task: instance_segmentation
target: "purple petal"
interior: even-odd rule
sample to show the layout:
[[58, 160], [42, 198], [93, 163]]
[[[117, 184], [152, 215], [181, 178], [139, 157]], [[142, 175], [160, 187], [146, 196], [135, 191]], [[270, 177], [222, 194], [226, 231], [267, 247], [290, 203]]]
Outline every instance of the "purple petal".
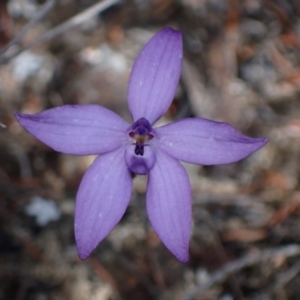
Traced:
[[230, 125], [226, 123], [213, 121], [199, 118], [193, 119], [186, 119], [160, 127], [155, 129], [159, 139], [159, 147], [168, 154], [175, 158], [189, 163], [193, 163], [205, 165], [215, 165], [232, 163], [242, 159], [256, 151], [269, 141], [265, 138], [253, 138], [247, 137], [238, 132]]
[[55, 150], [64, 153], [78, 155], [86, 155], [103, 153], [114, 150], [122, 145], [127, 137], [125, 131], [131, 126], [117, 115], [111, 111], [98, 105], [67, 105], [44, 111], [34, 115], [15, 113], [16, 117], [22, 126], [23, 126], [34, 136]]
[[180, 76], [182, 64], [182, 37], [180, 31], [176, 31], [170, 28], [165, 28], [156, 34], [144, 47], [134, 63], [129, 82], [128, 91], [128, 103], [134, 122], [140, 118], [144, 117], [152, 124], [166, 112], [173, 100]]
[[128, 168], [133, 172], [140, 175], [146, 175], [152, 168], [156, 160], [155, 153], [152, 147], [148, 146], [144, 146], [144, 152], [143, 156], [135, 154], [135, 145], [130, 145], [126, 147], [125, 154], [125, 158]]
[[156, 156], [156, 162], [149, 174], [147, 193], [147, 207], [148, 215], [154, 229], [167, 248], [182, 262], [187, 262], [189, 257], [188, 250], [189, 241], [191, 226], [191, 188], [188, 176], [182, 165], [176, 160], [163, 153], [157, 151]]
[[102, 239], [112, 230], [122, 217], [128, 205], [130, 199], [132, 188], [132, 180], [130, 172], [127, 167], [124, 158], [124, 149], [118, 149], [116, 151], [104, 154], [98, 157], [87, 171], [80, 185], [76, 200], [75, 219], [75, 234], [78, 252], [81, 259], [86, 259]]

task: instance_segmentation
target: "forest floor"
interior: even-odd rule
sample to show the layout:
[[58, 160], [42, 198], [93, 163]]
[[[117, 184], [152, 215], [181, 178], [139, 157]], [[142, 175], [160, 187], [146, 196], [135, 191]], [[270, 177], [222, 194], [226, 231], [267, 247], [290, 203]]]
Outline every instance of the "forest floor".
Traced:
[[[0, 2], [0, 122], [6, 126], [0, 129], [0, 300], [270, 300], [300, 300], [300, 294], [300, 62], [300, 2], [296, 0], [136, 0], [110, 1], [107, 9], [97, 9], [90, 15], [82, 13], [97, 2], [93, 0], [60, 0], [52, 7], [55, 1], [8, 0]], [[188, 117], [200, 117], [227, 122], [249, 137], [268, 137], [269, 143], [253, 155], [237, 163], [219, 166], [200, 166], [185, 164], [191, 181], [193, 196], [193, 226], [190, 243], [190, 261], [186, 264], [179, 263], [159, 240], [149, 223], [145, 207], [147, 176], [134, 176], [134, 189], [130, 204], [122, 220], [85, 262], [78, 259], [73, 230], [75, 198], [81, 178], [95, 157], [79, 157], [57, 153], [31, 136], [19, 125], [14, 116], [15, 111], [33, 114], [46, 109], [66, 104], [97, 104], [105, 106], [130, 121], [126, 98], [128, 79], [132, 65], [141, 48], [157, 31], [167, 26], [182, 30], [184, 45], [184, 61], [181, 79], [172, 105], [161, 121], [165, 123]], [[79, 15], [78, 26], [67, 20]], [[67, 21], [69, 28], [59, 26]]]

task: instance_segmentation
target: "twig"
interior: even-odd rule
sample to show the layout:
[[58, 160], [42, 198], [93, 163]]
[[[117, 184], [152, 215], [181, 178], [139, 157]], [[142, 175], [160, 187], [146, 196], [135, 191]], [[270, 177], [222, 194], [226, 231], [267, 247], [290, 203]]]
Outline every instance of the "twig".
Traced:
[[[217, 250], [217, 254], [220, 262], [223, 264], [227, 261], [227, 256], [224, 248], [218, 231], [210, 215], [206, 210], [202, 210], [202, 214], [203, 220], [205, 220], [208, 226], [210, 227], [214, 234], [215, 239], [214, 237], [215, 246]], [[229, 279], [229, 283], [234, 293], [235, 297], [235, 299], [239, 300], [243, 300], [245, 299], [237, 280], [235, 276], [235, 274], [229, 274], [228, 279]]]
[[17, 36], [8, 43], [5, 47], [0, 50], [0, 56], [4, 54], [11, 46], [19, 44], [22, 39], [30, 29], [36, 25], [40, 20], [42, 20], [45, 15], [53, 8], [55, 4], [55, 0], [48, 0], [41, 8], [34, 18], [32, 18], [30, 22], [25, 26]]
[[70, 29], [78, 26], [88, 20], [89, 20], [99, 13], [111, 6], [119, 2], [121, 0], [107, 0], [100, 3], [98, 3], [87, 9], [81, 13], [71, 18], [62, 24], [49, 31], [43, 36], [39, 39], [28, 45], [29, 48], [33, 47], [43, 42], [48, 41], [53, 38], [59, 35], [60, 35]]
[[92, 257], [91, 256], [88, 260], [88, 261], [97, 274], [106, 282], [116, 291], [120, 291], [120, 287], [118, 285], [118, 284], [114, 278], [104, 266], [96, 259]]
[[48, 41], [62, 34], [72, 28], [74, 28], [97, 15], [99, 13], [111, 6], [121, 1], [119, 0], [106, 0], [96, 4], [87, 9], [71, 18], [62, 24], [50, 30], [44, 35], [38, 38], [34, 41], [28, 45], [14, 53], [8, 57], [0, 59], [0, 65], [5, 63], [19, 54], [24, 51], [32, 48], [42, 43], [43, 42]]
[[272, 249], [265, 250], [257, 254], [251, 254], [241, 258], [233, 262], [226, 264], [224, 267], [217, 271], [212, 273], [209, 281], [205, 284], [196, 288], [196, 289], [188, 294], [183, 300], [192, 300], [197, 296], [201, 294], [214, 285], [222, 282], [228, 278], [228, 276], [241, 270], [247, 267], [257, 264], [266, 260], [274, 259], [278, 256], [291, 257], [300, 255], [300, 246], [293, 244], [291, 245], [285, 246]]
[[287, 284], [292, 280], [299, 274], [300, 270], [300, 262], [298, 262], [294, 265], [287, 271], [283, 274], [282, 273], [276, 281], [274, 285], [274, 290], [279, 290], [277, 289], [281, 288]]
[[284, 287], [286, 285], [298, 275], [300, 271], [300, 262], [296, 262], [296, 264], [294, 265], [289, 269], [285, 272], [277, 276], [273, 283], [269, 286], [262, 292], [261, 292], [256, 295], [255, 295], [254, 299], [271, 299], [273, 295], [277, 295], [277, 299], [281, 291]]
[[159, 297], [159, 289], [145, 276], [141, 273], [135, 265], [124, 256], [119, 256], [118, 255], [117, 260], [121, 265], [125, 267], [127, 271], [128, 271], [139, 281], [152, 297], [154, 299], [158, 299]]

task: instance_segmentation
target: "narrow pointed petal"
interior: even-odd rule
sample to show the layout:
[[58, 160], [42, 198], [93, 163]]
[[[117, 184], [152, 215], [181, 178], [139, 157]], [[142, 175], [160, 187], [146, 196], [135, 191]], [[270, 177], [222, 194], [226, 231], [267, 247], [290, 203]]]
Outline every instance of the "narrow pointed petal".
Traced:
[[114, 150], [122, 145], [126, 136], [125, 132], [130, 126], [127, 122], [111, 111], [103, 107], [96, 105], [67, 105], [44, 111], [34, 115], [15, 113], [16, 117], [21, 125], [34, 136], [55, 150], [64, 153], [78, 155], [86, 155], [103, 153]]
[[182, 165], [176, 160], [163, 153], [157, 151], [156, 163], [149, 174], [147, 193], [147, 209], [148, 215], [154, 229], [167, 248], [182, 262], [187, 262], [189, 257], [188, 250], [191, 225], [191, 188], [188, 176]]
[[115, 227], [122, 217], [128, 205], [131, 196], [132, 186], [132, 180], [131, 175], [126, 165], [124, 158], [124, 149], [119, 149], [112, 152], [104, 154], [98, 157], [87, 171], [80, 185], [76, 200], [75, 219], [75, 234], [78, 252], [81, 259], [86, 259], [98, 244], [102, 240], [106, 237], [109, 232]]
[[168, 154], [175, 158], [185, 162], [206, 165], [229, 164], [240, 160], [261, 148], [269, 141], [265, 138], [251, 138], [243, 135], [237, 131], [230, 125], [226, 123], [199, 118], [193, 119], [186, 119], [157, 128], [155, 130], [159, 139], [159, 147]]
[[173, 100], [180, 76], [182, 64], [182, 39], [181, 32], [169, 28], [165, 28], [159, 32], [145, 45], [135, 62], [130, 77], [128, 89], [128, 102], [132, 117], [134, 122], [140, 118], [144, 117], [152, 124], [166, 112]]

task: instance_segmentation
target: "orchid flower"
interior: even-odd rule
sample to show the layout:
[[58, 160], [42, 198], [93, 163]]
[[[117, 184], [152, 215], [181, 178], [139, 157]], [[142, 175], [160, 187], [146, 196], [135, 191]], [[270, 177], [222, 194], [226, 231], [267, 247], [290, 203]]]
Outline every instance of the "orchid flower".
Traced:
[[148, 216], [155, 231], [165, 245], [180, 262], [187, 262], [189, 257], [188, 249], [191, 227], [191, 188], [188, 176], [180, 161], [204, 165], [228, 164], [241, 160], [266, 144], [268, 139], [246, 137], [226, 123], [213, 121], [201, 118], [188, 118], [160, 127], [152, 126], [165, 113], [173, 100], [180, 76], [182, 65], [182, 33], [167, 27], [156, 34], [144, 47], [135, 62], [130, 77], [128, 91], [128, 103], [133, 122], [132, 126], [113, 112], [101, 106], [95, 105], [67, 105], [50, 109], [34, 115], [16, 113], [16, 117], [21, 125], [34, 136], [56, 151], [76, 155], [100, 154], [85, 173], [76, 196], [75, 221], [75, 234], [79, 258], [86, 259], [99, 243], [103, 240], [122, 218], [130, 200], [132, 189], [132, 179], [131, 172], [142, 175], [148, 174], [148, 183], [146, 195], [146, 204]]

